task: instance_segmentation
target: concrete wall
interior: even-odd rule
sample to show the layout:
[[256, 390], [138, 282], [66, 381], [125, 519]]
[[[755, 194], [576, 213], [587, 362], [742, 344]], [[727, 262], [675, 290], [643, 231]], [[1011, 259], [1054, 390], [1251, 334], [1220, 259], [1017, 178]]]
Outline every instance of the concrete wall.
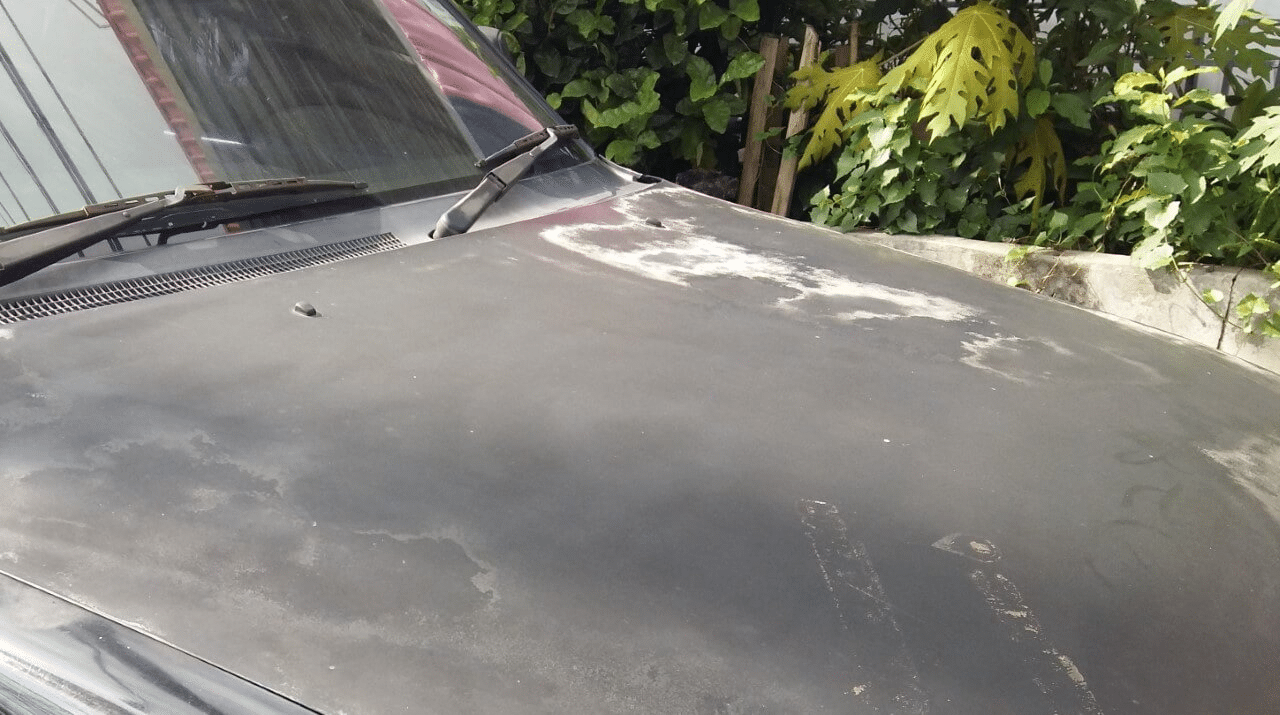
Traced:
[[[1271, 371], [1280, 373], [1280, 338], [1265, 338], [1256, 333], [1246, 333], [1235, 317], [1235, 307], [1249, 292], [1269, 297], [1274, 305], [1280, 304], [1280, 291], [1269, 288], [1275, 280], [1257, 270], [1204, 266], [1182, 275], [1169, 271], [1147, 271], [1133, 264], [1129, 257], [1085, 252], [1034, 249], [1020, 262], [1007, 259], [1012, 245], [942, 236], [901, 236], [866, 231], [850, 234], [851, 238], [888, 246], [1002, 283], [1011, 284], [1177, 335], [1216, 349]], [[1225, 300], [1211, 307], [1200, 299], [1201, 292], [1210, 289], [1220, 290]]]

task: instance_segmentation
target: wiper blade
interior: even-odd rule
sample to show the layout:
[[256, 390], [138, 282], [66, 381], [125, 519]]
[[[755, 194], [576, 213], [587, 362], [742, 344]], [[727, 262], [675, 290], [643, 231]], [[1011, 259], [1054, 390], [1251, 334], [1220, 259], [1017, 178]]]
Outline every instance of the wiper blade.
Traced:
[[213, 182], [178, 188], [174, 191], [140, 195], [87, 206], [80, 210], [0, 229], [0, 285], [6, 285], [55, 263], [101, 241], [120, 236], [159, 232], [162, 244], [171, 234], [209, 227], [251, 217], [362, 194], [366, 188], [364, 183], [291, 178], [238, 182]]
[[497, 167], [487, 173], [478, 186], [457, 202], [441, 216], [431, 236], [438, 238], [464, 233], [470, 229], [480, 215], [504, 195], [511, 186], [528, 172], [540, 156], [563, 140], [578, 137], [578, 129], [571, 125], [559, 125], [530, 134], [477, 163], [477, 168]]

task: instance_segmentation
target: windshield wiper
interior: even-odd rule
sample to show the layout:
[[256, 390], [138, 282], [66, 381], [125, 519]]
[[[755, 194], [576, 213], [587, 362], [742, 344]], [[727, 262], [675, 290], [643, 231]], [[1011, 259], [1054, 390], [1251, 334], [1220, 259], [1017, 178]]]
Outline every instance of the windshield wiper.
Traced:
[[200, 229], [261, 215], [359, 195], [367, 189], [364, 183], [291, 178], [236, 182], [213, 182], [177, 188], [174, 192], [147, 194], [86, 206], [80, 210], [0, 229], [0, 285], [6, 285], [55, 263], [101, 241], [127, 235], [158, 233], [161, 245], [173, 234]]
[[465, 233], [486, 210], [503, 196], [511, 186], [528, 172], [540, 156], [563, 140], [578, 137], [578, 129], [571, 125], [560, 125], [529, 134], [477, 163], [477, 168], [485, 169], [497, 165], [489, 171], [477, 186], [445, 212], [438, 221], [431, 236], [438, 238]]

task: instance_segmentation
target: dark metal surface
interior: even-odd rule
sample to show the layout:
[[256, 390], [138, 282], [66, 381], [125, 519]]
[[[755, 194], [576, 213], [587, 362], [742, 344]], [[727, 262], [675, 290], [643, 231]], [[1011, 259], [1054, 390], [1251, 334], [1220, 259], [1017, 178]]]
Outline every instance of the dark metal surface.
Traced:
[[313, 715], [309, 710], [146, 636], [8, 577], [0, 577], [0, 684], [0, 711], [10, 715], [129, 715], [162, 711], [170, 715], [230, 715], [234, 713], [256, 713], [260, 715]]
[[[505, 227], [321, 267], [0, 328], [0, 568], [51, 588], [327, 713], [681, 712], [714, 713], [1270, 713], [1280, 710], [1280, 488], [1280, 390], [1274, 377], [1064, 305], [811, 228], [662, 186], [637, 195]], [[312, 318], [293, 311], [304, 300], [318, 311]]]

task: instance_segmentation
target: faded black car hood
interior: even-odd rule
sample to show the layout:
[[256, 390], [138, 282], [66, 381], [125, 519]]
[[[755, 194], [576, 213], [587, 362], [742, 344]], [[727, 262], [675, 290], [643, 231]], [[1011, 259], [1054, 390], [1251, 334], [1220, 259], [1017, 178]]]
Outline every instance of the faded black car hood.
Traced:
[[[0, 568], [113, 616], [326, 713], [472, 712], [939, 713], [1256, 713], [1280, 711], [1280, 434], [1277, 380], [1196, 348], [822, 230], [770, 218], [665, 186], [635, 195], [489, 231], [256, 280], [17, 324], [0, 331]], [[303, 318], [290, 308], [308, 300], [321, 315]]]

